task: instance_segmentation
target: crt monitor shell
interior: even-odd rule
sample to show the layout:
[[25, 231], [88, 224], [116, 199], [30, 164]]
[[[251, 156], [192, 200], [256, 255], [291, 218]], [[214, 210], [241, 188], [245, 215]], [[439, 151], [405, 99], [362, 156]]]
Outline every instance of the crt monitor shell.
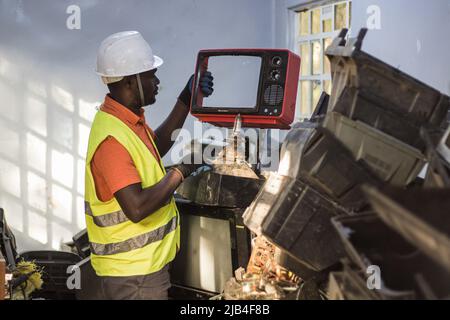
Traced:
[[[191, 113], [201, 121], [221, 127], [232, 127], [237, 114], [241, 114], [243, 127], [270, 128], [288, 129], [294, 118], [300, 66], [300, 57], [287, 49], [220, 49], [216, 50], [202, 50], [198, 53], [191, 104]], [[257, 87], [256, 102], [255, 106], [230, 107], [218, 106], [203, 107], [203, 95], [199, 87], [199, 76], [207, 71], [209, 58], [223, 57], [224, 56], [252, 56], [261, 58], [261, 64]], [[221, 80], [214, 78], [215, 85]]]

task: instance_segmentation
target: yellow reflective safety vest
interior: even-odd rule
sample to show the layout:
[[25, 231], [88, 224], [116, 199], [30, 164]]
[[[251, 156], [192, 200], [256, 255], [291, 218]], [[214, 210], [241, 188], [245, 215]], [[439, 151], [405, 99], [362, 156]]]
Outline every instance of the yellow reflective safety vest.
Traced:
[[[102, 111], [98, 111], [93, 122], [89, 138], [85, 172], [85, 209], [87, 230], [91, 249], [91, 263], [98, 276], [123, 276], [146, 275], [160, 270], [167, 264], [174, 259], [180, 242], [179, 214], [173, 196], [168, 204], [154, 212], [138, 223], [134, 223], [126, 217], [115, 197], [106, 202], [100, 201], [97, 197], [92, 173], [90, 167], [91, 160], [98, 146], [109, 136], [114, 137], [130, 154], [141, 178], [142, 187], [146, 188], [156, 184], [164, 177], [165, 173], [163, 165], [157, 161], [143, 142], [127, 125], [114, 116]], [[156, 147], [150, 135], [151, 142]]]

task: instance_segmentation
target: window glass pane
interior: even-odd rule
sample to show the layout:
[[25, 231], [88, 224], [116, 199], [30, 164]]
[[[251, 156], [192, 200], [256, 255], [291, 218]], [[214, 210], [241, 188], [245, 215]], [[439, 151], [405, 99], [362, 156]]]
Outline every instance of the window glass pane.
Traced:
[[331, 15], [333, 10], [331, 5], [327, 6], [324, 6], [322, 9], [322, 16], [324, 16]]
[[312, 20], [311, 24], [312, 30], [312, 34], [316, 34], [321, 32], [321, 11], [320, 9], [316, 9], [312, 11]]
[[321, 70], [322, 49], [321, 42], [317, 41], [313, 41], [312, 43], [313, 55], [313, 73], [314, 75], [318, 75], [322, 73]]
[[342, 3], [335, 6], [335, 30], [341, 30], [341, 29], [346, 27], [347, 23], [347, 5], [346, 3]]
[[326, 19], [328, 20], [323, 20], [323, 32], [332, 32], [332, 19]]
[[329, 61], [328, 57], [326, 57], [325, 53], [326, 49], [332, 42], [332, 38], [325, 38], [323, 41], [324, 55], [323, 59], [324, 67], [324, 74], [328, 74], [331, 73], [330, 61]]
[[324, 50], [325, 52], [328, 47], [329, 46], [331, 45], [333, 38], [325, 38], [324, 41]]
[[331, 6], [327, 6], [322, 8], [322, 32], [332, 32], [333, 30], [332, 21], [333, 7]]
[[312, 105], [313, 109], [316, 107], [321, 95], [322, 91], [321, 82], [319, 81], [312, 81], [313, 89], [313, 100]]
[[299, 16], [300, 22], [299, 20], [300, 30], [300, 35], [304, 36], [305, 35], [309, 35], [309, 23], [310, 11], [303, 11], [305, 12], [300, 12]]
[[301, 114], [303, 117], [309, 115], [311, 112], [311, 81], [301, 81]]
[[302, 76], [306, 76], [311, 74], [311, 65], [310, 48], [310, 44], [308, 43], [304, 43], [300, 45], [301, 67], [301, 74]]

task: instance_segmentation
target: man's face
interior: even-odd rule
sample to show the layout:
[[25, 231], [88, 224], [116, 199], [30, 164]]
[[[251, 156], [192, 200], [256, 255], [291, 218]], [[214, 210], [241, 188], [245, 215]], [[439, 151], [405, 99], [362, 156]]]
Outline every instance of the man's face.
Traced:
[[144, 106], [154, 104], [156, 101], [156, 96], [158, 93], [158, 85], [160, 84], [160, 80], [157, 78], [156, 73], [157, 69], [154, 69], [140, 74], [141, 81], [143, 89], [144, 95]]

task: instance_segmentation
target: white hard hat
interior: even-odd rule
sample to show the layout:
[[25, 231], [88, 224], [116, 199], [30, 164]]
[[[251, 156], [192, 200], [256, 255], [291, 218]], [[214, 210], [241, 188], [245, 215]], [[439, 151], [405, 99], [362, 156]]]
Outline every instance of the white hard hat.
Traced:
[[126, 31], [111, 35], [102, 42], [98, 51], [96, 73], [101, 76], [105, 83], [111, 83], [119, 81], [126, 76], [137, 74], [157, 68], [163, 64], [163, 60], [159, 57], [154, 55], [152, 49], [139, 32], [135, 31]]

